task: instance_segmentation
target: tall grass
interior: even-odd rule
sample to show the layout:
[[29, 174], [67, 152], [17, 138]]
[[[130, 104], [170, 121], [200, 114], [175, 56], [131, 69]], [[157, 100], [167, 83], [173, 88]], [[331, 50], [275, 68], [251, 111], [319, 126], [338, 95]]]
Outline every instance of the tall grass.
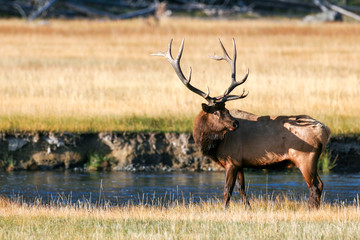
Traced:
[[308, 211], [305, 202], [290, 201], [286, 198], [265, 200], [252, 200], [252, 210], [246, 210], [242, 203], [232, 203], [227, 211], [222, 210], [222, 204], [218, 202], [191, 204], [178, 203], [174, 205], [163, 206], [129, 205], [112, 207], [108, 205], [97, 206], [86, 204], [78, 205], [53, 203], [47, 206], [41, 203], [31, 205], [3, 198], [0, 202], [0, 239], [142, 239], [217, 239], [221, 238], [230, 239], [357, 239], [360, 234], [360, 208], [358, 200], [347, 206], [340, 204], [333, 205], [324, 203], [319, 210]]
[[174, 55], [182, 38], [186, 38], [182, 67], [186, 73], [191, 65], [193, 69], [193, 85], [205, 90], [208, 84], [213, 95], [219, 95], [227, 88], [230, 80], [229, 66], [224, 62], [216, 62], [208, 59], [208, 55], [221, 52], [217, 39], [221, 38], [228, 50], [232, 53], [231, 38], [235, 37], [238, 50], [237, 74], [239, 79], [250, 69], [250, 76], [244, 86], [250, 93], [248, 97], [228, 104], [229, 108], [238, 108], [257, 114], [308, 114], [327, 124], [334, 133], [360, 133], [359, 117], [360, 87], [359, 75], [360, 69], [360, 26], [356, 23], [304, 24], [297, 21], [235, 21], [168, 19], [157, 24], [147, 20], [111, 21], [73, 21], [51, 20], [48, 24], [28, 23], [18, 20], [0, 20], [0, 44], [1, 48], [0, 69], [0, 131], [39, 130], [64, 131], [98, 131], [109, 130], [136, 131], [140, 130], [177, 131], [190, 131], [191, 121], [200, 109], [201, 98], [187, 90], [177, 78], [170, 65], [163, 58], [150, 56], [154, 52], [166, 50], [169, 40], [174, 38]]
[[336, 166], [337, 162], [338, 156], [334, 156], [336, 157], [333, 159], [331, 157], [331, 153], [329, 149], [325, 149], [323, 153], [321, 155], [318, 161], [317, 166], [318, 170], [319, 170], [324, 173], [328, 173]]

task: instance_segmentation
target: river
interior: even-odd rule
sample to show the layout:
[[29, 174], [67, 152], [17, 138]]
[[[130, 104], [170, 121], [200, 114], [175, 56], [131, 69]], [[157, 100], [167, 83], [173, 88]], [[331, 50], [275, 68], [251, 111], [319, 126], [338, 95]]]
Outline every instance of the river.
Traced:
[[[224, 172], [180, 172], [158, 173], [108, 172], [85, 172], [39, 171], [31, 172], [21, 171], [19, 172], [0, 172], [0, 180], [1, 188], [0, 195], [31, 202], [35, 199], [41, 199], [46, 202], [54, 201], [81, 202], [97, 203], [103, 201], [113, 204], [156, 204], [162, 201], [177, 200], [187, 202], [210, 201], [223, 198]], [[245, 173], [246, 191], [251, 198], [258, 197], [272, 197], [283, 193], [291, 199], [306, 200], [308, 196], [307, 185], [299, 172], [253, 172]], [[360, 194], [360, 173], [356, 174], [320, 174], [321, 178], [324, 183], [323, 201], [334, 203], [358, 201]], [[235, 192], [233, 199], [240, 200], [239, 194]]]

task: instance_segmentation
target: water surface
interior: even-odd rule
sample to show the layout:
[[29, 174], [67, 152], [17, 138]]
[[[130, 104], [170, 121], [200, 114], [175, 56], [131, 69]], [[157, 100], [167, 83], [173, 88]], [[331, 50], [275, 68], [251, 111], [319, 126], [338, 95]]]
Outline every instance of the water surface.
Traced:
[[[67, 171], [69, 172], [0, 172], [1, 195], [11, 197], [22, 197], [25, 201], [30, 201], [36, 198], [40, 198], [46, 201], [66, 195], [68, 201], [74, 202], [83, 201], [89, 201], [93, 203], [103, 200], [109, 201], [114, 204], [141, 203], [149, 203], [153, 199], [172, 199], [185, 200], [189, 202], [207, 201], [215, 199], [222, 199], [224, 182], [224, 172], [200, 172], [142, 173], [121, 172], [85, 173]], [[308, 195], [308, 188], [301, 174], [297, 172], [277, 173], [252, 172], [245, 174], [245, 179], [247, 192], [250, 197], [262, 197], [282, 194], [299, 199], [306, 199]], [[352, 202], [360, 196], [360, 174], [322, 174], [321, 178], [325, 184], [323, 197], [325, 202], [336, 202], [343, 201]], [[234, 200], [240, 200], [239, 193], [234, 193]]]

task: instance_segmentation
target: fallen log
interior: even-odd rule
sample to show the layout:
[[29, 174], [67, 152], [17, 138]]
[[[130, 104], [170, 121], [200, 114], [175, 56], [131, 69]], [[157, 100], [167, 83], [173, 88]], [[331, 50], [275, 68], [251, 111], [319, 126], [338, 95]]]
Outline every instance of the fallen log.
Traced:
[[354, 20], [360, 21], [360, 16], [356, 14], [345, 9], [333, 4], [331, 4], [327, 2], [327, 7], [328, 7], [332, 10], [339, 13], [351, 18], [356, 19]]
[[325, 0], [314, 0], [314, 4], [318, 6], [323, 12], [327, 12], [331, 10], [338, 13], [349, 17], [354, 19], [358, 21], [360, 21], [360, 16], [352, 12], [345, 9], [334, 4], [332, 4]]
[[43, 5], [45, 6], [43, 6], [36, 11], [30, 14], [29, 19], [28, 17], [28, 21], [32, 21], [38, 17], [45, 11], [49, 9], [57, 0], [50, 0]]
[[149, 8], [142, 9], [128, 13], [124, 14], [118, 16], [118, 19], [128, 19], [142, 16], [146, 16], [152, 14], [154, 14], [157, 8], [158, 4], [153, 4], [148, 7]]

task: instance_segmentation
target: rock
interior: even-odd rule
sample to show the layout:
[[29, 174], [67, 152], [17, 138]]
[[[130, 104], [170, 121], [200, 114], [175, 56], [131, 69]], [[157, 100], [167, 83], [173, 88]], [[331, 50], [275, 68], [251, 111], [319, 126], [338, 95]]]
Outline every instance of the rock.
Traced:
[[53, 169], [61, 167], [65, 167], [63, 168], [68, 169], [73, 165], [77, 165], [78, 162], [81, 162], [82, 157], [81, 154], [75, 152], [67, 151], [63, 151], [65, 152], [56, 153], [52, 153], [48, 154], [47, 152], [40, 152], [36, 153], [31, 156], [31, 160], [41, 169]]
[[27, 140], [20, 138], [16, 138], [12, 137], [8, 139], [7, 138], [8, 146], [8, 151], [12, 152], [15, 151], [19, 150], [20, 149], [25, 145], [27, 144]]
[[54, 134], [50, 133], [48, 137], [45, 138], [46, 142], [50, 145], [54, 145], [58, 147], [66, 146], [65, 145], [65, 144], [63, 140], [59, 137], [55, 137]]

